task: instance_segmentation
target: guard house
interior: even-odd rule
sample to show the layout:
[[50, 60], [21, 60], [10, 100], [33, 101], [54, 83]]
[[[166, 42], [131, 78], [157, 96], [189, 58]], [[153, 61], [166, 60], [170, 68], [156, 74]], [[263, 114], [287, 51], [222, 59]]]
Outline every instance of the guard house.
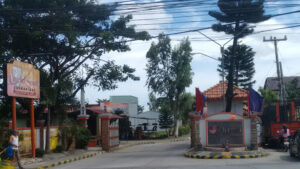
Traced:
[[[191, 147], [224, 147], [225, 144], [229, 144], [231, 148], [232, 147], [246, 147], [250, 148], [252, 147], [257, 148], [257, 138], [258, 138], [256, 130], [256, 116], [243, 112], [243, 108], [244, 104], [248, 102], [248, 91], [234, 86], [234, 96], [232, 104], [232, 112], [225, 112], [225, 107], [226, 105], [223, 99], [223, 90], [225, 94], [226, 92], [228, 83], [226, 81], [224, 84], [221, 82], [203, 92], [206, 97], [206, 108], [203, 115], [195, 113], [189, 114], [192, 122], [192, 133], [197, 133], [191, 135]], [[251, 131], [251, 125], [254, 128]]]

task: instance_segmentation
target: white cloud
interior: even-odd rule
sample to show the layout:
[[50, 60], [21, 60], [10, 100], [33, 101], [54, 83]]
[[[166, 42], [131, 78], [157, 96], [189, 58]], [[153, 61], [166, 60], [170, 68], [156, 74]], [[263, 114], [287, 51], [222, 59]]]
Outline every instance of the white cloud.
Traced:
[[[287, 41], [280, 42], [278, 43], [279, 57], [282, 62], [284, 75], [300, 75], [300, 69], [298, 65], [300, 62], [299, 49], [299, 29], [286, 29], [273, 32], [268, 32], [251, 35], [243, 39], [242, 42], [252, 47], [256, 53], [255, 60], [255, 65], [256, 73], [254, 78], [257, 82], [254, 86], [256, 90], [259, 86], [263, 86], [265, 78], [269, 76], [276, 76], [276, 72], [274, 48], [274, 44], [270, 42], [263, 42], [263, 35], [267, 38], [274, 36], [281, 38], [286, 34], [288, 39]], [[97, 89], [90, 87], [86, 89], [87, 98], [90, 103], [95, 103], [96, 99], [101, 98], [109, 98], [110, 95], [129, 95], [138, 96], [140, 104], [146, 106], [147, 110], [148, 95], [148, 91], [145, 85], [146, 79], [147, 79], [145, 70], [147, 61], [145, 55], [149, 48], [152, 41], [144, 42], [139, 41], [130, 43], [131, 51], [124, 53], [110, 53], [104, 56], [105, 59], [114, 60], [119, 64], [127, 64], [136, 69], [136, 75], [140, 76], [141, 80], [137, 82], [129, 81], [123, 83], [119, 83], [119, 88], [112, 91], [101, 91], [97, 92]], [[189, 92], [194, 93], [195, 87], [199, 87], [201, 91], [205, 90], [219, 82], [221, 79], [216, 69], [219, 62], [200, 55], [194, 55], [192, 63], [192, 71], [194, 72], [193, 83], [187, 90]], [[192, 41], [193, 52], [201, 52], [214, 57], [220, 57], [220, 50], [219, 46], [210, 41]], [[257, 31], [285, 27], [286, 20], [275, 18], [262, 23], [258, 24], [254, 31]], [[196, 32], [189, 33], [171, 36], [172, 39], [177, 40], [182, 38], [188, 36], [192, 39], [196, 38], [205, 39], [202, 35]], [[161, 10], [161, 14], [156, 16], [152, 15], [134, 15], [132, 19], [138, 19], [158, 17], [173, 17], [164, 10]], [[202, 32], [211, 37], [230, 37], [221, 33], [217, 33], [210, 30], [206, 30]], [[195, 23], [180, 25], [180, 27], [196, 27], [194, 26], [204, 27], [208, 26], [207, 24]], [[153, 23], [153, 21], [145, 20], [144, 21], [132, 22], [136, 24]], [[156, 24], [158, 25], [151, 25], [151, 28], [163, 29], [166, 28], [162, 25]], [[137, 29], [145, 29], [149, 27], [139, 25]], [[149, 31], [155, 35], [161, 31]], [[222, 40], [218, 43], [223, 44], [228, 40]], [[178, 44], [178, 41], [172, 41], [172, 45]], [[171, 19], [163, 22], [171, 22], [176, 20]], [[227, 46], [233, 44], [230, 41]], [[194, 18], [193, 21], [200, 18]], [[273, 25], [271, 26], [263, 26], [265, 25]], [[190, 14], [192, 15], [193, 9]]]

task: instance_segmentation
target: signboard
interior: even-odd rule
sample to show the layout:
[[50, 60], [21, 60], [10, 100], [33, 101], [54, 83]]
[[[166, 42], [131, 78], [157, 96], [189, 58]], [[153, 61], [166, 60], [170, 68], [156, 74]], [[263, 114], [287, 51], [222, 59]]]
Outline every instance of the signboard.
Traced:
[[104, 113], [106, 108], [106, 112], [111, 113], [115, 113], [117, 111], [123, 111], [123, 114], [121, 115], [129, 115], [129, 108], [128, 103], [115, 103], [107, 102], [104, 102], [100, 103], [100, 111]]
[[223, 146], [226, 142], [227, 140], [230, 145], [244, 145], [244, 138], [243, 121], [241, 120], [237, 120], [219, 121], [215, 121], [211, 120], [213, 121], [207, 121], [207, 145], [210, 146]]
[[7, 92], [8, 96], [16, 97], [29, 98], [40, 98], [40, 75], [38, 70], [34, 68], [34, 66], [30, 64], [18, 61], [14, 61], [13, 63], [8, 63], [7, 66]]

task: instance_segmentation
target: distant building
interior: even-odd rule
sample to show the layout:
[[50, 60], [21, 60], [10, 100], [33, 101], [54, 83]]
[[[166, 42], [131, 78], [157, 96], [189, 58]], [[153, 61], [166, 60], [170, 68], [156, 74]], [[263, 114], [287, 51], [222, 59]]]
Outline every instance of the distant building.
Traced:
[[159, 127], [159, 112], [150, 111], [146, 111], [146, 112], [139, 113], [137, 117], [137, 125], [143, 127], [141, 128], [145, 131], [157, 131], [162, 130]]
[[110, 102], [113, 103], [128, 103], [128, 113], [129, 119], [131, 123], [131, 126], [135, 128], [137, 126], [137, 122], [138, 108], [138, 99], [137, 97], [128, 95], [129, 96], [123, 95], [125, 96], [110, 96]]
[[[221, 82], [203, 92], [206, 97], [206, 102], [207, 110], [205, 110], [208, 114], [208, 115], [220, 112], [225, 112], [226, 102], [224, 102], [223, 97], [223, 82]], [[248, 91], [240, 88], [236, 86], [234, 86], [234, 95], [235, 95], [233, 99], [232, 104], [231, 112], [238, 113], [239, 113], [243, 112], [243, 103], [247, 101], [248, 97]], [[227, 88], [228, 83], [226, 81], [224, 84], [224, 95], [225, 95]]]
[[[269, 90], [274, 91], [277, 95], [278, 97], [280, 92], [280, 91], [278, 78], [276, 77], [268, 77], [268, 79], [267, 77], [265, 81], [264, 88], [265, 90]], [[297, 87], [300, 88], [300, 76], [287, 76], [289, 77], [285, 76], [287, 77], [283, 77], [283, 83], [286, 87], [292, 80], [296, 79], [294, 78], [298, 79], [298, 83], [299, 82]]]

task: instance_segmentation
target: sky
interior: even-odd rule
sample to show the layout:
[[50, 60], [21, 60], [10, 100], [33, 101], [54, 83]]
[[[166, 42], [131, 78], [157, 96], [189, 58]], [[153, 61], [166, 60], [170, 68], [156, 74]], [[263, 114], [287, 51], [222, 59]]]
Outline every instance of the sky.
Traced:
[[[103, 4], [123, 1], [115, 14], [132, 14], [133, 20], [129, 23], [136, 26], [137, 31], [147, 30], [152, 36], [156, 36], [162, 32], [167, 33], [172, 33], [209, 27], [218, 21], [208, 15], [208, 10], [218, 10], [215, 0], [208, 1], [200, 0], [173, 1], [167, 0], [137, 0], [133, 1], [125, 0], [98, 0], [98, 3]], [[273, 77], [277, 75], [276, 70], [274, 44], [271, 42], [263, 42], [263, 37], [269, 38], [276, 36], [278, 39], [287, 36], [287, 40], [278, 43], [278, 49], [279, 59], [282, 63], [283, 71], [284, 76], [300, 76], [300, 59], [299, 54], [300, 40], [300, 27], [290, 28], [278, 30], [273, 29], [299, 25], [300, 13], [296, 13], [277, 17], [273, 17], [267, 21], [255, 24], [255, 32], [266, 30], [274, 30], [265, 32], [253, 34], [240, 40], [241, 43], [251, 46], [256, 53], [254, 60], [256, 72], [254, 76], [255, 83], [254, 90], [264, 86], [265, 79], [268, 77]], [[116, 52], [107, 53], [102, 56], [104, 60], [113, 60], [118, 64], [126, 64], [136, 69], [135, 75], [140, 76], [140, 81], [135, 81], [129, 80], [118, 84], [118, 89], [107, 91], [100, 91], [92, 86], [85, 87], [86, 101], [90, 104], [95, 104], [97, 99], [109, 99], [109, 96], [122, 95], [130, 95], [138, 97], [139, 104], [143, 106], [148, 110], [147, 104], [149, 91], [146, 85], [147, 78], [145, 69], [147, 63], [146, 54], [149, 49], [152, 42], [158, 41], [155, 38], [148, 41], [135, 41], [129, 43], [131, 50], [127, 52], [120, 53]], [[202, 91], [211, 87], [219, 82], [221, 78], [216, 70], [219, 63], [217, 61], [201, 55], [193, 55], [193, 59], [191, 63], [193, 74], [193, 83], [185, 90], [194, 94], [196, 86]], [[180, 34], [170, 36], [173, 47], [179, 44], [184, 37], [190, 37], [193, 53], [201, 52], [216, 58], [220, 57], [220, 47], [216, 44], [197, 32], [191, 32], [189, 33]], [[265, 8], [266, 14], [279, 14], [298, 10], [300, 5], [300, 0], [269, 0], [265, 2]], [[200, 31], [215, 40], [222, 45], [232, 38], [231, 36], [223, 33], [215, 32], [210, 29]], [[175, 3], [181, 4], [181, 6], [173, 7]], [[225, 47], [232, 45], [231, 40]], [[112, 19], [116, 18], [120, 15], [114, 15]], [[147, 9], [143, 8], [148, 5]]]

